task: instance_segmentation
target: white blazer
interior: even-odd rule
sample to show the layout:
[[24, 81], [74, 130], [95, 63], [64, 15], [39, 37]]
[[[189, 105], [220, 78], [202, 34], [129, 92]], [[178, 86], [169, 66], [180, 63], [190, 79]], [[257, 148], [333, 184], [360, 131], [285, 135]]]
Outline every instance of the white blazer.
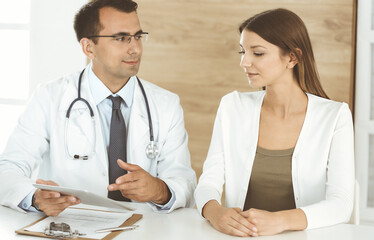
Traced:
[[[25, 111], [19, 120], [18, 125], [11, 136], [4, 152], [0, 157], [0, 204], [23, 211], [17, 206], [34, 188], [31, 184], [35, 182], [36, 177], [54, 181], [62, 186], [84, 189], [103, 196], [107, 197], [108, 175], [108, 155], [101, 128], [101, 121], [90, 90], [86, 70], [82, 79], [82, 85], [81, 96], [89, 102], [94, 112], [96, 137], [95, 152], [89, 160], [70, 160], [65, 151], [64, 135], [65, 131], [65, 115], [70, 104], [77, 96], [77, 89], [79, 73], [66, 76], [54, 81], [42, 84], [36, 91]], [[194, 206], [193, 193], [196, 183], [196, 177], [190, 163], [190, 156], [187, 144], [188, 138], [184, 125], [183, 111], [180, 105], [178, 96], [151, 83], [141, 80], [147, 95], [153, 123], [154, 136], [159, 148], [160, 153], [156, 159], [151, 160], [146, 157], [145, 150], [150, 141], [148, 118], [145, 101], [137, 82], [135, 87], [133, 104], [129, 121], [127, 158], [129, 163], [137, 164], [152, 175], [161, 179], [175, 192], [176, 200], [170, 210], [181, 207], [190, 207]], [[68, 141], [69, 149], [72, 154], [87, 153], [94, 142], [94, 137], [91, 119], [86, 106], [81, 102], [77, 102], [71, 112], [68, 135]], [[154, 204], [149, 205], [155, 209]]]
[[[354, 142], [352, 117], [347, 104], [336, 102], [308, 94], [308, 102], [306, 116], [292, 158], [292, 176], [294, 195], [296, 206], [305, 212], [308, 223], [308, 229], [331, 225], [348, 221], [353, 208], [354, 180]], [[203, 168], [203, 172], [195, 192], [195, 200], [200, 213], [207, 202], [213, 199], [220, 202], [223, 184], [225, 183], [226, 206], [243, 208], [247, 191], [258, 140], [259, 124], [260, 113], [265, 91], [244, 93], [233, 92], [223, 97], [219, 107], [215, 122], [210, 148]]]

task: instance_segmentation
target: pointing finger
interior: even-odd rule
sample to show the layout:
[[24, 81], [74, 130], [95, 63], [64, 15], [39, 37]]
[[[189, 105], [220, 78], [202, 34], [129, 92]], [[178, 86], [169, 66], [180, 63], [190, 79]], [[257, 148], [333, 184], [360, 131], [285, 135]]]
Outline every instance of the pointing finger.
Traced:
[[119, 159], [118, 158], [117, 163], [119, 166], [119, 167], [123, 169], [131, 172], [132, 171], [140, 170], [141, 169], [138, 165], [127, 163]]

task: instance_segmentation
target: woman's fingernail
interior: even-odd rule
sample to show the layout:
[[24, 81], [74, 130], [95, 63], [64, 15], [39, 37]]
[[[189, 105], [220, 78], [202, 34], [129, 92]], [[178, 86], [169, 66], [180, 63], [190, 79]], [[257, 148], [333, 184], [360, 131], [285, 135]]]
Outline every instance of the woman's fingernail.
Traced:
[[252, 230], [256, 232], [258, 231], [256, 227], [253, 227]]

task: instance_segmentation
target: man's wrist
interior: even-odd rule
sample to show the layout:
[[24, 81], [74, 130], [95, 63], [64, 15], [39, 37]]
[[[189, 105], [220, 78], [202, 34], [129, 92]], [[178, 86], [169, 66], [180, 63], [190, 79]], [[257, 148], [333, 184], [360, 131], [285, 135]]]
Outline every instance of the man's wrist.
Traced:
[[36, 198], [34, 193], [32, 197], [32, 202], [31, 206], [35, 208], [36, 210], [41, 211], [42, 211], [39, 207], [39, 205], [35, 202]]
[[172, 195], [170, 191], [168, 186], [167, 186], [165, 182], [158, 178], [156, 178], [156, 181], [158, 181], [160, 191], [158, 191], [159, 193], [155, 199], [154, 198], [153, 202], [160, 205], [164, 205], [170, 201]]

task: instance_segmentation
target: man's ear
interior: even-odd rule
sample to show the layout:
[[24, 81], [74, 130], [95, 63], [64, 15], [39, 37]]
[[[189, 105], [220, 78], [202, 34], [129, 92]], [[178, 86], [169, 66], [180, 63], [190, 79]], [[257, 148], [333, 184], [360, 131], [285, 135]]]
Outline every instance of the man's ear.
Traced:
[[95, 46], [94, 47], [95, 43], [90, 39], [86, 38], [82, 38], [80, 41], [80, 44], [82, 48], [83, 53], [91, 60], [95, 58], [95, 54], [94, 50]]
[[[298, 63], [298, 59], [295, 53], [294, 52], [290, 52], [289, 55], [290, 59], [287, 65], [287, 68], [291, 69], [292, 68]], [[298, 56], [299, 56], [300, 59], [302, 55], [302, 53], [301, 49], [297, 48], [294, 50], [296, 51]]]

